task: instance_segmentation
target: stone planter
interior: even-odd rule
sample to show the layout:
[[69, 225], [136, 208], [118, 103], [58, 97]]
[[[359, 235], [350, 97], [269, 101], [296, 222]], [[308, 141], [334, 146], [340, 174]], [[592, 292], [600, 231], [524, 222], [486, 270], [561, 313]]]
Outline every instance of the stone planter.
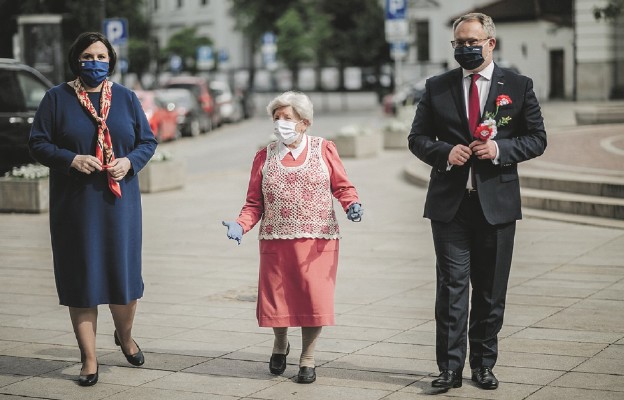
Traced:
[[408, 149], [408, 144], [407, 137], [409, 133], [409, 129], [405, 130], [388, 129], [384, 129], [383, 136], [383, 147], [386, 149]]
[[143, 193], [148, 193], [171, 190], [182, 188], [185, 184], [186, 168], [186, 164], [180, 160], [174, 159], [173, 160], [157, 161], [150, 161], [139, 173], [139, 179], [140, 191]]
[[356, 135], [339, 135], [331, 139], [336, 145], [340, 157], [344, 157], [359, 158], [376, 156], [379, 152], [381, 145], [381, 139], [379, 134], [373, 133], [368, 134]]
[[49, 208], [49, 178], [43, 178], [29, 179], [10, 177], [2, 177], [0, 180], [0, 212], [9, 212], [38, 213], [47, 212]]

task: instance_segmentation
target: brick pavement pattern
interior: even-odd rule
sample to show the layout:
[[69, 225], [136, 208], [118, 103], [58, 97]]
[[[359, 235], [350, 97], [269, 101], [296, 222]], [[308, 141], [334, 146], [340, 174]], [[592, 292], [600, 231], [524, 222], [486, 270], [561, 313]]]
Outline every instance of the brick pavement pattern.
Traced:
[[[248, 163], [219, 174], [190, 175], [184, 189], [143, 195], [145, 296], [139, 303], [134, 335], [147, 357], [143, 368], [131, 368], [113, 342], [113, 324], [106, 307], [100, 307], [98, 338], [100, 382], [92, 388], [78, 387], [76, 380], [80, 367], [78, 351], [66, 308], [58, 306], [52, 271], [47, 214], [0, 214], [0, 399], [285, 399], [378, 399], [397, 400], [426, 398], [435, 393], [430, 383], [436, 373], [434, 319], [435, 279], [434, 257], [429, 222], [421, 217], [426, 189], [410, 185], [402, 177], [403, 167], [414, 158], [407, 150], [384, 151], [372, 159], [344, 159], [348, 173], [359, 190], [366, 211], [362, 223], [349, 223], [344, 215], [339, 216], [343, 234], [336, 292], [337, 326], [324, 328], [317, 347], [318, 379], [312, 386], [294, 383], [300, 346], [299, 329], [290, 330], [292, 348], [286, 373], [279, 377], [270, 375], [267, 364], [274, 339], [270, 330], [257, 328], [255, 306], [258, 259], [255, 229], [238, 245], [226, 239], [221, 220], [238, 214], [248, 182]], [[518, 223], [505, 324], [500, 337], [500, 356], [495, 372], [502, 383], [497, 391], [481, 391], [471, 381], [466, 367], [463, 387], [440, 394], [435, 399], [465, 398], [518, 400], [575, 399], [623, 399], [624, 391], [624, 230], [528, 218]], [[544, 104], [547, 129], [566, 129], [568, 105]], [[382, 117], [376, 111], [351, 116], [378, 127]], [[344, 120], [344, 116], [317, 116], [316, 126], [328, 127]], [[556, 133], [547, 151], [559, 163]], [[198, 146], [212, 139], [203, 136], [195, 139]], [[610, 142], [621, 147], [621, 141]]]

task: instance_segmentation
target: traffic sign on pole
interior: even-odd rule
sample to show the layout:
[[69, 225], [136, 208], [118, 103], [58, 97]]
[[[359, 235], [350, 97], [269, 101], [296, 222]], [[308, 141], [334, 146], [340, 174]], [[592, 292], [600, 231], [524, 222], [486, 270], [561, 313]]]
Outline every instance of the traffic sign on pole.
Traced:
[[266, 68], [270, 70], [275, 70], [277, 67], [276, 55], [277, 49], [277, 39], [275, 35], [271, 32], [265, 32], [262, 37], [262, 42], [261, 51], [263, 60]]
[[113, 46], [117, 46], [126, 44], [129, 35], [128, 28], [128, 22], [126, 18], [112, 18], [108, 19], [104, 19], [103, 24], [103, 32], [106, 37]]
[[395, 42], [390, 42], [390, 53], [391, 57], [395, 60], [402, 59], [407, 55], [407, 43], [404, 41], [397, 41]]
[[215, 63], [213, 51], [211, 46], [203, 45], [205, 46], [199, 46], [196, 51], [197, 51], [197, 61], [196, 65], [199, 70], [209, 70], [214, 68]]
[[389, 42], [406, 41], [409, 36], [409, 29], [406, 16], [407, 12], [407, 7], [406, 0], [386, 0], [385, 21], [385, 33], [386, 41]]

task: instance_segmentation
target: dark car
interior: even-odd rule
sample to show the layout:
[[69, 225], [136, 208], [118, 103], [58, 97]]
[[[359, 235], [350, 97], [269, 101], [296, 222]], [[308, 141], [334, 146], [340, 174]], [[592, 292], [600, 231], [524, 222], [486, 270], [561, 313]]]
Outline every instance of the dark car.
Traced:
[[382, 100], [384, 112], [389, 115], [396, 115], [398, 108], [405, 106], [410, 106], [417, 105], [425, 90], [426, 78], [421, 80], [413, 82], [405, 83], [395, 90], [395, 92], [387, 95]]
[[211, 122], [209, 116], [203, 110], [191, 92], [185, 89], [170, 88], [172, 89], [162, 89], [155, 91], [158, 98], [165, 103], [173, 105], [173, 110], [177, 112], [177, 120], [179, 128], [183, 136], [196, 136], [203, 132], [207, 132], [211, 126]]
[[28, 141], [32, 123], [38, 106], [46, 91], [52, 87], [52, 83], [36, 70], [13, 59], [0, 59], [0, 175], [4, 174], [13, 167], [34, 162], [29, 153], [28, 146]]

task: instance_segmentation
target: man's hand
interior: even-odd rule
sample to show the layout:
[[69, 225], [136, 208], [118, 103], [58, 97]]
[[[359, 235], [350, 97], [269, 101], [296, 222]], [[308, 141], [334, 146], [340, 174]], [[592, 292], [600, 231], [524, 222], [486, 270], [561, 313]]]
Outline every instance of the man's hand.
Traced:
[[470, 147], [463, 145], [459, 144], [454, 146], [449, 154], [448, 159], [448, 164], [453, 165], [461, 166], [465, 164], [471, 156], [473, 152]]
[[478, 159], [487, 160], [487, 159], [492, 160], [496, 158], [497, 152], [497, 147], [495, 143], [491, 140], [482, 141], [480, 140], [475, 140], [469, 145], [472, 152]]

